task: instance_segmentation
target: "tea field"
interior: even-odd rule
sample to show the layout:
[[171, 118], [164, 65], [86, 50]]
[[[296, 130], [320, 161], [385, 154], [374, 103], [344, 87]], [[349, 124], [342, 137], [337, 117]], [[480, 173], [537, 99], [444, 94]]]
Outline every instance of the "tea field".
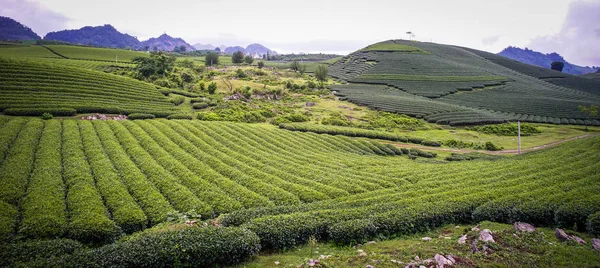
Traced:
[[[461, 125], [466, 124], [479, 124], [517, 120], [542, 123], [592, 125], [599, 125], [599, 116], [589, 117], [578, 109], [580, 105], [587, 106], [600, 104], [600, 84], [596, 80], [573, 76], [520, 63], [490, 53], [452, 46], [430, 43], [399, 40], [391, 40], [369, 46], [345, 57], [330, 67], [331, 75], [350, 84], [334, 88], [340, 96], [356, 103], [387, 111], [403, 113], [420, 117], [439, 124]], [[374, 84], [384, 86], [380, 87], [368, 86]]]

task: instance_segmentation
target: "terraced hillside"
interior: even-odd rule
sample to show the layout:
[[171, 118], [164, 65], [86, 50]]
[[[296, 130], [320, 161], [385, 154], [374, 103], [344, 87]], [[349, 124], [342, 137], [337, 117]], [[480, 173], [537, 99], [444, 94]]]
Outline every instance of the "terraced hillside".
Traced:
[[[575, 141], [547, 150], [502, 160], [458, 163], [416, 161], [397, 155], [390, 147], [377, 143], [343, 137], [286, 131], [266, 126], [217, 122], [155, 120], [145, 121], [100, 121], [48, 120], [0, 117], [0, 224], [0, 238], [4, 241], [11, 239], [68, 237], [81, 241], [110, 241], [122, 232], [130, 233], [165, 221], [169, 212], [194, 210], [207, 219], [225, 213], [217, 221], [227, 226], [243, 226], [258, 234], [264, 247], [285, 248], [306, 242], [312, 236], [325, 240], [348, 241], [381, 234], [409, 233], [448, 223], [488, 220], [503, 221], [522, 220], [538, 224], [585, 228], [589, 215], [600, 212], [600, 137]], [[569, 159], [558, 166], [555, 159]]]
[[6, 113], [34, 115], [44, 110], [51, 110], [57, 108], [64, 108], [73, 109], [78, 113], [98, 112], [107, 113], [151, 113], [161, 117], [177, 112], [173, 104], [152, 85], [132, 79], [79, 68], [68, 67], [47, 61], [35, 62], [30, 60], [0, 58], [0, 109]]
[[[540, 68], [506, 60], [499, 56], [489, 56], [483, 52], [453, 46], [398, 40], [391, 40], [370, 46], [345, 57], [330, 67], [331, 75], [351, 84], [332, 88], [343, 97], [354, 102], [389, 111], [427, 118], [431, 122], [456, 125], [489, 123], [498, 121], [517, 120], [546, 123], [599, 125], [599, 117], [589, 118], [578, 110], [579, 105], [600, 105], [600, 83], [593, 80], [566, 75], [559, 75], [536, 72]], [[387, 87], [376, 87], [364, 86], [369, 84], [382, 85]], [[456, 112], [456, 116], [447, 113]]]

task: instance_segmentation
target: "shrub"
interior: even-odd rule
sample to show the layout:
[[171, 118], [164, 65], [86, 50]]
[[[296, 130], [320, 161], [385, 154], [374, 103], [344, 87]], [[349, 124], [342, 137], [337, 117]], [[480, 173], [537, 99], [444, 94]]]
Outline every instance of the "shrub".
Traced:
[[217, 86], [215, 82], [213, 82], [209, 84], [208, 89], [208, 93], [212, 95], [213, 94], [216, 92], [217, 88]]
[[503, 150], [503, 147], [498, 146], [494, 144], [493, 143], [488, 141], [483, 145], [478, 145], [474, 146], [474, 149], [479, 150], [497, 151]]
[[334, 241], [338, 243], [346, 245], [352, 243], [361, 243], [365, 242], [369, 240], [375, 236], [378, 228], [371, 219], [356, 219], [334, 224], [328, 229], [329, 238]]
[[205, 113], [198, 113], [197, 115], [197, 119], [207, 121], [220, 121], [221, 119], [221, 117], [217, 114], [213, 112], [209, 112]]
[[66, 265], [67, 256], [80, 252], [84, 249], [81, 243], [68, 239], [56, 239], [52, 240], [37, 240], [22, 242], [16, 242], [0, 245], [0, 267], [8, 267], [20, 264], [24, 267], [61, 267]]
[[166, 118], [170, 120], [177, 119], [181, 119], [192, 120], [193, 117], [191, 115], [187, 114], [174, 114], [169, 116]]
[[193, 109], [204, 109], [209, 107], [209, 104], [205, 102], [201, 102], [199, 103], [195, 103], [192, 105]]
[[283, 123], [298, 122], [305, 122], [310, 120], [311, 119], [307, 116], [302, 114], [292, 113], [294, 114], [287, 114], [280, 116], [277, 117], [273, 119], [272, 123], [276, 125], [279, 125]]
[[600, 234], [600, 212], [596, 212], [588, 217], [587, 222], [586, 228], [587, 232], [588, 232], [597, 236], [599, 236]]
[[154, 119], [155, 117], [155, 115], [151, 114], [137, 113], [133, 113], [128, 115], [128, 119], [133, 120]]
[[109, 245], [84, 253], [73, 260], [84, 266], [105, 267], [210, 267], [235, 264], [243, 261], [260, 251], [260, 240], [257, 235], [246, 229], [233, 227], [217, 228], [212, 227], [204, 228], [193, 227], [174, 231], [147, 232], [126, 241]]
[[[518, 128], [517, 123], [506, 123], [504, 124], [491, 125], [477, 126], [472, 128], [476, 131], [488, 134], [493, 134], [501, 136], [518, 136]], [[529, 136], [533, 134], [541, 133], [542, 132], [532, 125], [521, 123], [521, 136]]]
[[236, 72], [235, 76], [238, 78], [246, 78], [247, 76], [245, 72], [243, 72], [245, 71], [241, 69], [237, 69]]
[[8, 108], [4, 110], [5, 115], [24, 116], [40, 116], [44, 114], [44, 113], [48, 113], [54, 116], [72, 116], [76, 114], [77, 110], [70, 108]]
[[181, 104], [185, 101], [185, 97], [177, 95], [175, 95], [171, 97], [170, 100], [175, 106], [177, 106]]
[[41, 119], [45, 120], [49, 120], [54, 118], [52, 114], [48, 113], [43, 113], [41, 117]]
[[422, 145], [434, 147], [440, 147], [441, 145], [441, 143], [436, 141], [432, 141], [424, 140], [421, 142]]
[[264, 66], [264, 62], [263, 61], [259, 61], [257, 64], [259, 69], [262, 69]]
[[464, 142], [459, 140], [450, 139], [452, 140], [447, 140], [442, 144], [444, 145], [453, 148], [460, 148], [458, 149], [467, 148], [473, 147], [473, 143], [468, 142]]

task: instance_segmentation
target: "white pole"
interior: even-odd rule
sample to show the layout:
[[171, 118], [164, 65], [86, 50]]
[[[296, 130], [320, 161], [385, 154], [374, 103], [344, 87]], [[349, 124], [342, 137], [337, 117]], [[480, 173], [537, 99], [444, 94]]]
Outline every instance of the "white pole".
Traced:
[[518, 121], [518, 154], [522, 153], [521, 152], [521, 134], [520, 125], [520, 121]]

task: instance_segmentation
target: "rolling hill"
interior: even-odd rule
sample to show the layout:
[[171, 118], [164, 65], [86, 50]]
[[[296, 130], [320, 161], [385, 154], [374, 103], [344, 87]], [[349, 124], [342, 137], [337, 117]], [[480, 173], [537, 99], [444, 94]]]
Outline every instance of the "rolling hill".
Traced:
[[137, 38], [120, 32], [111, 25], [107, 24], [107, 25], [92, 27], [93, 26], [88, 26], [75, 30], [65, 30], [47, 33], [43, 40], [52, 40], [61, 41], [74, 44], [86, 45], [98, 47], [121, 48], [136, 49], [140, 49], [141, 45]]
[[589, 118], [578, 110], [579, 105], [600, 105], [600, 83], [595, 81], [517, 62], [494, 54], [471, 49], [432, 43], [397, 40], [391, 40], [372, 45], [342, 58], [330, 67], [330, 75], [350, 84], [333, 88], [339, 96], [353, 102], [388, 111], [403, 113], [441, 124], [462, 125], [503, 122], [516, 120], [547, 123], [599, 125], [599, 117]]
[[41, 38], [28, 27], [23, 25], [20, 23], [10, 18], [6, 17], [0, 16], [0, 41], [12, 41], [35, 40], [40, 40]]
[[150, 50], [173, 51], [177, 47], [184, 46], [187, 51], [192, 51], [196, 49], [181, 38], [175, 38], [170, 36], [166, 34], [164, 34], [156, 38], [151, 38], [148, 40], [141, 42], [142, 47], [148, 47], [149, 51]]

